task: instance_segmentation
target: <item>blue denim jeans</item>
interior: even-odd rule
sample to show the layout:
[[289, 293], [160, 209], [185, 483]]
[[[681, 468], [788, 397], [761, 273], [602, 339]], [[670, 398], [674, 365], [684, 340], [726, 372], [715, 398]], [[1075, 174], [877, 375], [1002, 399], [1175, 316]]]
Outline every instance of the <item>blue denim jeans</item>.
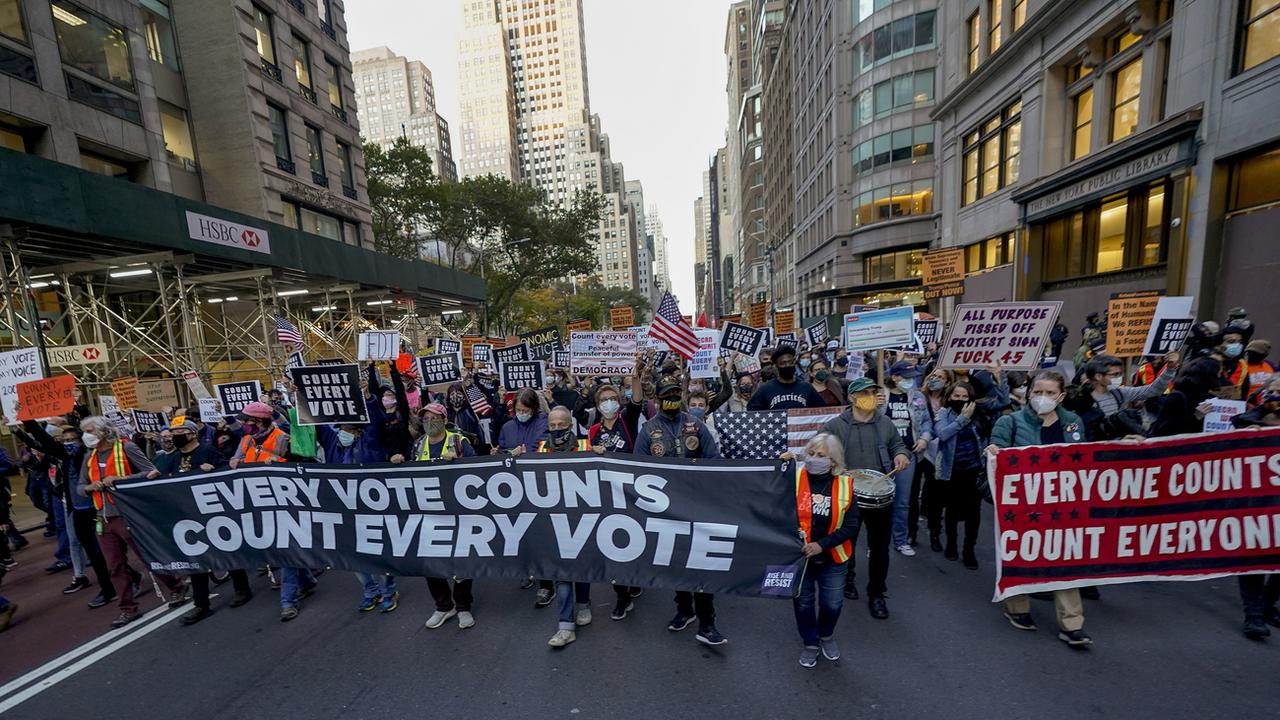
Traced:
[[559, 612], [559, 619], [558, 630], [574, 630], [576, 626], [576, 613], [575, 598], [577, 604], [590, 604], [590, 584], [586, 583], [562, 581], [556, 581], [555, 586]]
[[847, 564], [830, 564], [816, 565], [810, 561], [803, 579], [799, 594], [793, 601], [798, 631], [805, 646], [818, 647], [819, 639], [832, 637], [841, 612], [844, 599], [843, 594], [847, 571]]
[[280, 601], [282, 609], [291, 607], [296, 608], [298, 604], [300, 592], [304, 589], [310, 589], [315, 587], [317, 582], [311, 570], [302, 568], [285, 567], [280, 569], [281, 586], [280, 591]]
[[912, 457], [910, 464], [901, 471], [894, 474], [895, 494], [893, 503], [892, 544], [895, 548], [908, 543], [908, 521], [916, 464], [915, 454], [909, 453]]
[[55, 551], [55, 560], [68, 564], [72, 562], [69, 543], [69, 531], [65, 508], [61, 498], [54, 496], [48, 500], [53, 507], [53, 512], [57, 545]]
[[383, 598], [388, 598], [396, 592], [396, 581], [394, 576], [390, 574], [373, 575], [364, 573], [356, 573], [357, 578], [363, 585], [364, 599]]
[[6, 598], [4, 596], [0, 596], [0, 612], [7, 610], [10, 606], [10, 601]]

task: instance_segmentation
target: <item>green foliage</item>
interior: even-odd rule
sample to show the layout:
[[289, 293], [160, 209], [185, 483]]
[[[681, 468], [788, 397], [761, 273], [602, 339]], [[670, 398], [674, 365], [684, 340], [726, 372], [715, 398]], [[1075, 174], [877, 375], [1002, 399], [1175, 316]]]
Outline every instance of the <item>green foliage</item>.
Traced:
[[439, 185], [431, 169], [431, 159], [426, 149], [410, 144], [405, 138], [399, 138], [391, 148], [386, 150], [375, 143], [365, 143], [364, 150], [369, 198], [372, 211], [372, 227], [375, 240], [375, 249], [385, 254], [407, 259], [419, 259], [422, 232], [435, 204], [436, 189]]
[[588, 319], [596, 330], [607, 329], [609, 322], [609, 307], [616, 305], [631, 305], [638, 321], [651, 309], [648, 300], [637, 292], [627, 289], [604, 287], [594, 275], [577, 284], [560, 282], [544, 287], [521, 289], [515, 293], [505, 315], [498, 319], [505, 330], [511, 333], [550, 326], [562, 327], [573, 320]]

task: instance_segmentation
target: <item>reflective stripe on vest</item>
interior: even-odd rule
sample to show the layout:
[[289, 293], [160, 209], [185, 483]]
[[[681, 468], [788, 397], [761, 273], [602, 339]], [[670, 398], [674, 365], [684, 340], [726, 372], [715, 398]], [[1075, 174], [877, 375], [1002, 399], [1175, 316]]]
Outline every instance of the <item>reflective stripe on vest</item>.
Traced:
[[240, 449], [244, 455], [244, 462], [251, 463], [264, 462], [268, 460], [277, 461], [285, 461], [283, 457], [278, 453], [282, 437], [288, 437], [277, 427], [273, 426], [265, 441], [260, 445], [249, 435], [245, 435], [241, 441]]
[[[841, 475], [833, 479], [831, 493], [831, 523], [827, 534], [833, 534], [841, 527], [845, 515], [853, 501], [852, 477]], [[798, 465], [796, 473], [796, 485], [797, 513], [806, 543], [811, 542], [812, 518], [812, 498], [807, 471], [802, 465]], [[852, 556], [853, 548], [853, 541], [846, 541], [830, 550], [832, 558], [836, 564], [846, 563]]]
[[[106, 463], [111, 474], [105, 477], [125, 477], [133, 473], [127, 458], [122, 440], [118, 439], [113, 442], [111, 450]], [[95, 447], [89, 456], [88, 471], [90, 481], [96, 483], [103, 479], [102, 471], [98, 462], [98, 454], [99, 450]], [[103, 499], [115, 505], [113, 498], [102, 491], [93, 491], [93, 504], [97, 510], [102, 510], [104, 505]]]
[[445, 451], [449, 448], [452, 443], [456, 453], [460, 452], [461, 442], [462, 436], [458, 433], [446, 431], [444, 441], [441, 447], [441, 454], [435, 458], [432, 458], [430, 452], [430, 442], [429, 438], [424, 437], [422, 447], [416, 459], [419, 461], [429, 461], [442, 458]]
[[[577, 442], [575, 447], [569, 450], [571, 452], [575, 451], [580, 452], [584, 452], [590, 450], [590, 441], [585, 439], [579, 439]], [[552, 452], [552, 450], [548, 448], [548, 441], [540, 441], [536, 451], [540, 453]]]

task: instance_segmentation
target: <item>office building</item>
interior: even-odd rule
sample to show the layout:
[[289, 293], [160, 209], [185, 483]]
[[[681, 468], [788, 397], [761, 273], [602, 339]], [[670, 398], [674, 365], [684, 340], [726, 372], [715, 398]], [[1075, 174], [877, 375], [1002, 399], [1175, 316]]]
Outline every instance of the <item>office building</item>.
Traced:
[[437, 111], [435, 87], [430, 69], [422, 63], [399, 56], [385, 46], [352, 53], [353, 77], [360, 124], [365, 140], [389, 148], [399, 137], [425, 149], [431, 156], [433, 174], [446, 182], [457, 181], [457, 171], [453, 157], [448, 123]]

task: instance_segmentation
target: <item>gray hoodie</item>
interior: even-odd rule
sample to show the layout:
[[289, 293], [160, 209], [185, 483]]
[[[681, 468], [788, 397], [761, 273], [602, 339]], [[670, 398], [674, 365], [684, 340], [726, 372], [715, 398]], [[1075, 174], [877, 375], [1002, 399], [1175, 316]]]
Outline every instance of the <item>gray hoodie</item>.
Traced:
[[822, 431], [833, 435], [840, 440], [844, 448], [844, 466], [847, 470], [870, 469], [888, 473], [893, 467], [893, 458], [898, 455], [909, 455], [908, 450], [890, 418], [878, 411], [869, 422], [861, 422], [855, 419], [851, 408], [846, 408], [839, 416], [829, 421], [823, 426]]

